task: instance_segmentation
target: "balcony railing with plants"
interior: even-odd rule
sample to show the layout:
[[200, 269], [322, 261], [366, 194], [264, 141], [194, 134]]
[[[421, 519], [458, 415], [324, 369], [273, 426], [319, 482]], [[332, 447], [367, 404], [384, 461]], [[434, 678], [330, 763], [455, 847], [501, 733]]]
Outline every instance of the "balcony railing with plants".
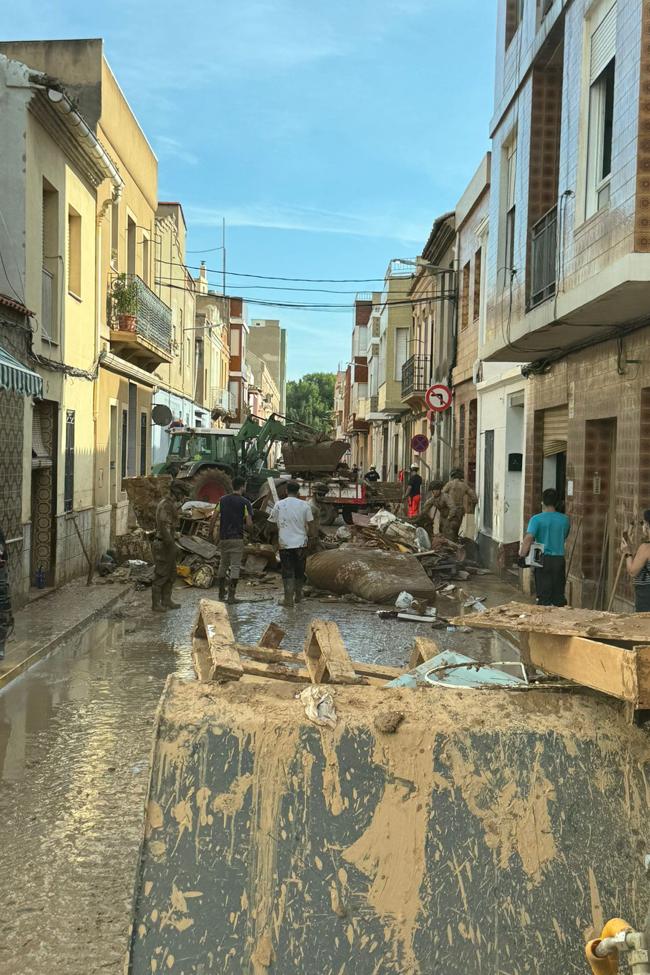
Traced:
[[556, 290], [557, 219], [557, 206], [553, 206], [531, 229], [531, 270], [529, 307], [534, 307], [554, 295]]
[[234, 414], [236, 410], [236, 399], [233, 393], [224, 388], [218, 387], [213, 387], [211, 391], [211, 403], [213, 411], [218, 411], [224, 414]]
[[404, 364], [402, 368], [402, 399], [417, 393], [424, 394], [429, 387], [430, 383], [431, 367], [431, 361], [429, 357], [416, 354], [410, 357]]
[[121, 273], [113, 276], [110, 281], [109, 298], [109, 317], [112, 330], [135, 333], [145, 340], [171, 355], [172, 349], [172, 333], [171, 310], [145, 283], [138, 275]]

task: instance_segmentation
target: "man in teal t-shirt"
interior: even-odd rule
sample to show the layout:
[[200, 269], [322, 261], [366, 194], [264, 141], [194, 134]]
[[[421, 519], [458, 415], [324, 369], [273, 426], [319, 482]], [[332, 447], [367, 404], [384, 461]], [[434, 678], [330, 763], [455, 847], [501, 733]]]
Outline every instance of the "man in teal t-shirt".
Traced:
[[530, 520], [520, 548], [520, 561], [529, 554], [533, 542], [544, 545], [543, 566], [535, 569], [535, 585], [538, 605], [562, 607], [566, 605], [565, 590], [566, 584], [565, 543], [570, 531], [570, 522], [568, 517], [556, 510], [558, 499], [557, 492], [553, 489], [547, 489], [543, 493], [541, 514], [534, 515]]

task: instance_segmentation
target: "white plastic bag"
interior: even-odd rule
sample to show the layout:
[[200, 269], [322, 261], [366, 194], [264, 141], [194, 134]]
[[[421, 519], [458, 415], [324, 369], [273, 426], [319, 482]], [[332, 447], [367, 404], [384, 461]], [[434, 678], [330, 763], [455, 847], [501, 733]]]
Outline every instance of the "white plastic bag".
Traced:
[[403, 590], [398, 596], [395, 603], [396, 610], [404, 611], [411, 609], [415, 601], [414, 597], [409, 593]]

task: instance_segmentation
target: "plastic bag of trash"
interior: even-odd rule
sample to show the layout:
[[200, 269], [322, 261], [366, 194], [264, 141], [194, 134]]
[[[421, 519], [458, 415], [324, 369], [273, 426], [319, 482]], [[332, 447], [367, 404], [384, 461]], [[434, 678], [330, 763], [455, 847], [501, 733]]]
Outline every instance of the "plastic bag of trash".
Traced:
[[395, 607], [401, 611], [405, 611], [411, 608], [415, 602], [414, 596], [403, 590], [398, 596], [395, 602]]
[[350, 541], [352, 537], [352, 533], [348, 527], [344, 525], [338, 528], [336, 532], [336, 539], [341, 542]]
[[337, 718], [332, 693], [318, 686], [311, 685], [295, 696], [305, 705], [305, 713], [308, 719], [319, 725], [335, 728], [337, 723]]
[[384, 531], [391, 523], [397, 520], [395, 515], [390, 512], [384, 510], [380, 510], [370, 518], [370, 523], [380, 531]]

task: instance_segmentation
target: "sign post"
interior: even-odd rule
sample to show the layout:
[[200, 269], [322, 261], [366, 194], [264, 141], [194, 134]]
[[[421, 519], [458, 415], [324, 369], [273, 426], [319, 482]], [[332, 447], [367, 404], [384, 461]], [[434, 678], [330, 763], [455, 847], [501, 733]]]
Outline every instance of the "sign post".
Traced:
[[416, 434], [411, 441], [411, 447], [414, 453], [424, 453], [428, 449], [430, 441], [424, 434]]

